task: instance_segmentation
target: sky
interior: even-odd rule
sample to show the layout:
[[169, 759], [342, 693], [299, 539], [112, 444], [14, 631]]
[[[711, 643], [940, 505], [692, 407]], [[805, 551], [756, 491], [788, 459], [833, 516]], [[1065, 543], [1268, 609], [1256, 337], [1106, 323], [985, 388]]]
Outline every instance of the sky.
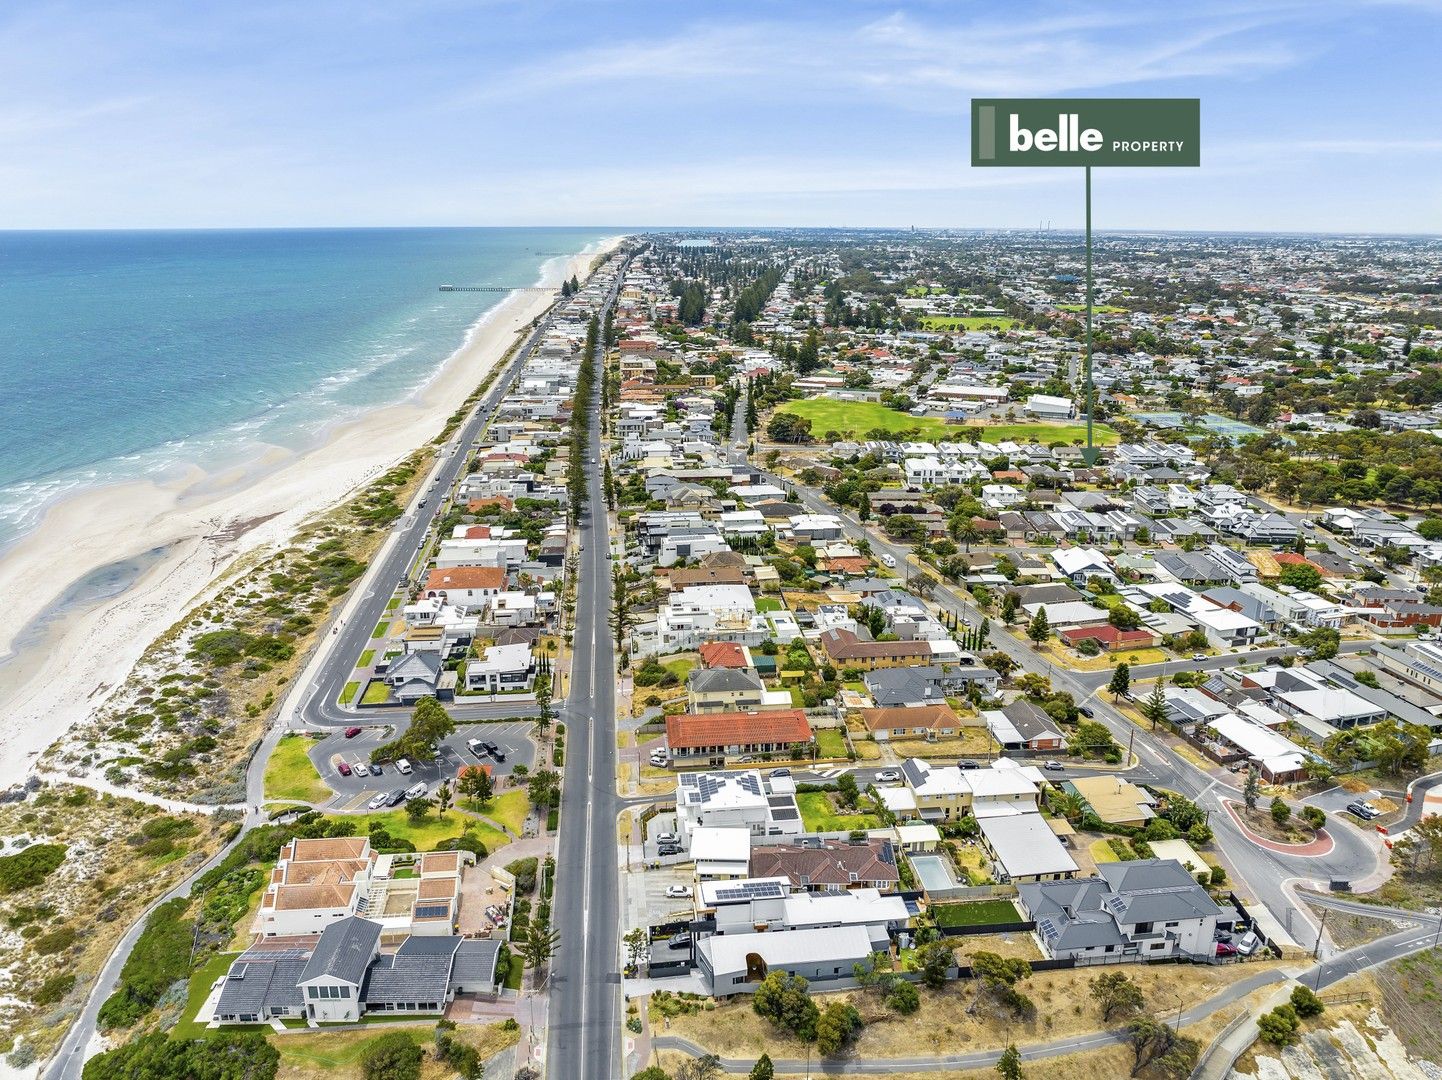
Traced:
[[619, 0], [6, 0], [0, 21], [0, 228], [136, 228], [461, 225], [980, 227], [1080, 227], [1084, 193], [1079, 169], [971, 169], [968, 114], [972, 96], [1176, 96], [1202, 99], [1202, 167], [1194, 169], [1103, 169], [1094, 174], [1094, 220], [1099, 229], [1442, 233], [1442, 131], [1434, 112], [1442, 0], [1257, 0], [1183, 3], [871, 2], [864, 0], [632, 3]]

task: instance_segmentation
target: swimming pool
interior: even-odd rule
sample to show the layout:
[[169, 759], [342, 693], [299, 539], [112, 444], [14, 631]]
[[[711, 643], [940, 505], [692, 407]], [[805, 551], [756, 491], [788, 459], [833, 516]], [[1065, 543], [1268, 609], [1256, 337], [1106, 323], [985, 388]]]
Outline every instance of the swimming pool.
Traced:
[[938, 855], [913, 855], [910, 860], [918, 879], [923, 888], [929, 891], [950, 889], [956, 887], [957, 883], [952, 876], [944, 858]]

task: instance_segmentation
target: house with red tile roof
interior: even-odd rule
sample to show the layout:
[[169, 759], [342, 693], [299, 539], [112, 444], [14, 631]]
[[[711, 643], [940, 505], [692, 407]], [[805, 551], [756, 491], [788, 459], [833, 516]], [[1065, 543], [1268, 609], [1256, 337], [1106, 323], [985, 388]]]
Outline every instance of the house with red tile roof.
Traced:
[[863, 709], [858, 711], [862, 722], [878, 741], [894, 738], [920, 738], [933, 739], [956, 735], [961, 723], [954, 710], [945, 702], [928, 705]]
[[735, 757], [785, 753], [791, 744], [809, 742], [812, 737], [811, 729], [803, 711], [798, 708], [700, 715], [684, 714], [666, 717], [667, 742], [673, 762], [721, 765]]
[[1160, 643], [1160, 636], [1150, 629], [1140, 628], [1133, 630], [1123, 630], [1109, 624], [1096, 626], [1076, 627], [1060, 631], [1058, 636], [1068, 645], [1075, 648], [1085, 639], [1095, 640], [1103, 651], [1113, 651], [1126, 649], [1154, 647]]

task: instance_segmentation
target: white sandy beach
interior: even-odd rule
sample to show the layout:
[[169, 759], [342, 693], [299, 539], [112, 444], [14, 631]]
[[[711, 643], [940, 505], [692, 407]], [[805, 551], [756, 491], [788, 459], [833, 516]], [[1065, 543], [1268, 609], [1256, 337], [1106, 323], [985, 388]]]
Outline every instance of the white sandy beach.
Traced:
[[[23, 779], [39, 753], [97, 707], [126, 676], [146, 647], [197, 601], [237, 557], [259, 548], [281, 546], [303, 521], [327, 509], [435, 436], [446, 420], [492, 369], [516, 337], [554, 298], [552, 293], [518, 292], [493, 309], [429, 384], [412, 399], [376, 410], [331, 432], [320, 446], [298, 453], [273, 449], [254, 462], [212, 477], [195, 468], [180, 481], [164, 484], [137, 482], [92, 490], [54, 504], [36, 529], [0, 557], [0, 657], [9, 654], [31, 621], [48, 609], [72, 583], [98, 568], [162, 547], [170, 547], [128, 590], [88, 612], [60, 619], [37, 640], [29, 640], [0, 670], [0, 789]], [[619, 243], [619, 236], [547, 268], [547, 286], [584, 272], [596, 254]]]

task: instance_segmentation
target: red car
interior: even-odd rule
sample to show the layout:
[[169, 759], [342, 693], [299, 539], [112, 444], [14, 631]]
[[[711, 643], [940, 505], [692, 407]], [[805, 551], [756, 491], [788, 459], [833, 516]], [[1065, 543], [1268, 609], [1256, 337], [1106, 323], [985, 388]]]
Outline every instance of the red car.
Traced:
[[344, 733], [344, 737], [348, 739], [356, 736], [360, 734], [363, 728], [355, 726], [345, 729]]
[[1223, 957], [1233, 956], [1237, 954], [1238, 950], [1235, 945], [1225, 942], [1219, 942], [1216, 946], [1216, 956]]
[[348, 777], [352, 775], [352, 769], [349, 763], [342, 761], [338, 763], [337, 768], [338, 773], [342, 776]]

